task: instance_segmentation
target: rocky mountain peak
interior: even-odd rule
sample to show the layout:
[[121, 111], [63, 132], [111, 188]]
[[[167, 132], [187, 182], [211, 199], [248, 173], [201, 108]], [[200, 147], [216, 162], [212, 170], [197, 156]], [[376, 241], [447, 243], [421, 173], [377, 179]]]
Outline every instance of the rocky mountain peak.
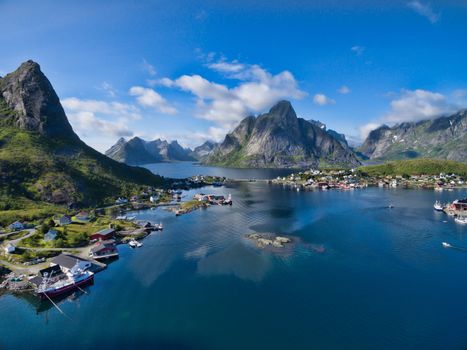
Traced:
[[0, 80], [0, 97], [10, 109], [14, 111], [13, 121], [14, 125], [22, 129], [30, 131], [36, 131], [43, 135], [61, 138], [78, 138], [70, 125], [57, 95], [48, 79], [41, 71], [39, 64], [31, 60], [22, 63], [17, 70], [7, 75]]

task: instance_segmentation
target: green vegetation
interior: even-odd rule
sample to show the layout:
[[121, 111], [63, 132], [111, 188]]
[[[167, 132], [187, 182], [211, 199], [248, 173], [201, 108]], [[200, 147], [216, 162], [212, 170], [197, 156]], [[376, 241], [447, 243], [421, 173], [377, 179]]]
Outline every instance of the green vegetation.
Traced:
[[437, 175], [441, 173], [445, 173], [449, 174], [453, 173], [461, 176], [465, 178], [467, 177], [467, 164], [454, 161], [429, 159], [420, 158], [422, 159], [392, 161], [382, 164], [365, 166], [358, 168], [359, 172], [371, 176], [385, 176], [389, 175], [393, 176], [398, 175]]
[[0, 126], [0, 175], [2, 179], [0, 186], [0, 225], [4, 226], [16, 220], [22, 220], [31, 221], [48, 216], [52, 213], [63, 213], [65, 208], [56, 206], [72, 203], [77, 203], [83, 206], [94, 206], [110, 203], [118, 196], [129, 196], [139, 192], [146, 186], [163, 186], [163, 179], [142, 168], [132, 167], [113, 161], [87, 146], [79, 140], [52, 140], [37, 133], [21, 130], [9, 124], [3, 116], [11, 114], [4, 102], [0, 99], [0, 114], [2, 122]]

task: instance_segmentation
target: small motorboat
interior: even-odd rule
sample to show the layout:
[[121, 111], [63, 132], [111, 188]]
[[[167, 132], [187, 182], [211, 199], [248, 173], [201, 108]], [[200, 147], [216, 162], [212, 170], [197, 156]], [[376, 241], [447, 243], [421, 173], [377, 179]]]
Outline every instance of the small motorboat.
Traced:
[[131, 239], [128, 243], [130, 246], [131, 247], [133, 248], [140, 247], [143, 245], [142, 243], [135, 240], [136, 239]]
[[456, 223], [463, 224], [467, 224], [467, 217], [465, 216], [459, 216], [454, 219]]
[[448, 248], [452, 247], [449, 243], [445, 242], [442, 242], [442, 246], [446, 248]]
[[444, 208], [443, 208], [442, 204], [438, 201], [436, 201], [433, 206], [434, 210], [439, 211], [443, 211]]
[[394, 205], [393, 204], [389, 204], [388, 208], [393, 209], [394, 207]]

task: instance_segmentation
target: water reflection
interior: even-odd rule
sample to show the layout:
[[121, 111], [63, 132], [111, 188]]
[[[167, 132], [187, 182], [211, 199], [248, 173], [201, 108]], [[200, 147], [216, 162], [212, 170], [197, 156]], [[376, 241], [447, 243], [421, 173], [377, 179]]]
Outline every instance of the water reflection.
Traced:
[[197, 268], [198, 273], [205, 276], [226, 275], [233, 275], [243, 280], [259, 282], [263, 279], [272, 266], [271, 256], [263, 252], [250, 249], [243, 244], [238, 243], [224, 250], [205, 257], [198, 261]]

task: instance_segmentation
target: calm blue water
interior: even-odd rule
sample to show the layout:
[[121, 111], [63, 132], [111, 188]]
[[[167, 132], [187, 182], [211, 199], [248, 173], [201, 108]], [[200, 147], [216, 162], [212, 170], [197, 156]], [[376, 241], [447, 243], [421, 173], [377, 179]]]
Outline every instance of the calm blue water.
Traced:
[[172, 163], [157, 163], [145, 165], [145, 167], [155, 173], [166, 177], [175, 178], [186, 178], [192, 176], [199, 175], [222, 176], [232, 179], [270, 179], [275, 178], [278, 176], [286, 176], [297, 170], [287, 169], [250, 169], [230, 168], [206, 166], [197, 163], [187, 162], [174, 162]]
[[[189, 198], [196, 192], [232, 193], [233, 207], [213, 207], [179, 217], [162, 210], [138, 212], [138, 218], [164, 222], [165, 230], [145, 238], [143, 248], [132, 250], [126, 246], [119, 246], [122, 257], [96, 276], [96, 284], [87, 290], [91, 293], [62, 301], [59, 305], [72, 319], [65, 317], [46, 304], [38, 304], [34, 298], [19, 298], [9, 295], [0, 298], [0, 348], [67, 348], [242, 349], [464, 349], [467, 345], [467, 250], [441, 248], [441, 242], [446, 241], [455, 246], [467, 249], [467, 229], [446, 216], [433, 210], [432, 205], [436, 199], [446, 201], [466, 195], [466, 191], [437, 193], [433, 191], [371, 189], [344, 192], [332, 191], [299, 193], [263, 183], [240, 183], [231, 188], [207, 188], [183, 194]], [[291, 235], [295, 245], [278, 252], [259, 250], [243, 237], [245, 233], [254, 231]], [[386, 208], [389, 203], [395, 204], [394, 210]]]

